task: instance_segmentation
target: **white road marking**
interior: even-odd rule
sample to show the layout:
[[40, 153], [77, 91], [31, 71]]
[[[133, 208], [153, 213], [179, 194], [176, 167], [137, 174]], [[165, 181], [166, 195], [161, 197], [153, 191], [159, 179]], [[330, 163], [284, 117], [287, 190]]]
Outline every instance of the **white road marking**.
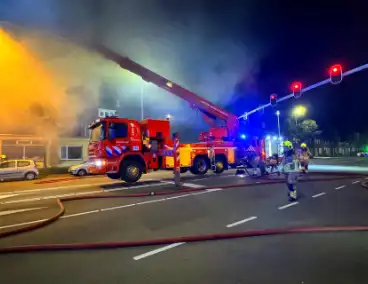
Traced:
[[74, 185], [62, 186], [46, 188], [33, 189], [25, 190], [16, 190], [8, 192], [4, 192], [4, 194], [10, 194], [15, 193], [19, 194], [24, 193], [29, 193], [47, 191], [56, 190], [72, 188], [81, 188], [95, 186], [103, 185], [107, 185], [115, 183], [119, 183], [115, 181], [114, 182], [110, 182], [96, 183], [88, 184]]
[[38, 220], [27, 222], [21, 223], [8, 225], [0, 227], [0, 231], [2, 229], [5, 229], [15, 227], [26, 225], [28, 225], [42, 222], [47, 220], [49, 219], [40, 219], [42, 220]]
[[316, 194], [312, 196], [312, 198], [316, 198], [327, 194], [325, 192], [321, 192], [321, 193]]
[[165, 246], [148, 252], [137, 256], [133, 257], [134, 260], [139, 260], [156, 254], [170, 249], [185, 244], [185, 242], [179, 242], [181, 243], [176, 243]]
[[137, 203], [136, 204], [136, 205], [140, 205], [153, 203], [165, 201], [167, 199], [165, 198], [163, 199], [150, 200]]
[[20, 209], [12, 210], [0, 211], [0, 216], [2, 216], [18, 213], [30, 211], [44, 209], [49, 207], [38, 207], [36, 208], [32, 208]]
[[237, 222], [226, 225], [227, 228], [229, 228], [242, 224], [246, 222], [250, 222], [249, 221], [257, 219], [257, 217], [255, 216], [254, 216], [238, 221]]
[[196, 181], [200, 181], [209, 179], [212, 177], [206, 177], [204, 178], [194, 179], [190, 181], [194, 181], [192, 182]]
[[[205, 187], [204, 185], [200, 185], [191, 183], [185, 183], [181, 184], [185, 187], [194, 188], [200, 188]], [[174, 184], [176, 183], [172, 181], [162, 181], [163, 183]]]
[[288, 208], [292, 206], [298, 205], [300, 203], [298, 202], [294, 202], [290, 203], [286, 205], [279, 207], [277, 208], [280, 210], [282, 210]]
[[[0, 204], [4, 204], [19, 203], [37, 201], [43, 200], [54, 199], [65, 197], [75, 196], [82, 195], [88, 195], [97, 194], [105, 192], [124, 191], [122, 190], [139, 188], [152, 187], [159, 185], [157, 184], [145, 184], [147, 185], [142, 185], [126, 187], [122, 187], [108, 190], [107, 189], [103, 190], [98, 190], [86, 192], [71, 193], [58, 195], [40, 197], [30, 198], [8, 201], [0, 202]], [[164, 183], [168, 182], [162, 181], [160, 182]], [[170, 184], [172, 183], [167, 183]]]
[[[40, 188], [24, 190], [15, 190], [7, 192], [2, 192], [1, 195], [6, 194], [15, 194], [29, 193], [47, 191], [64, 189], [75, 188], [81, 188], [94, 186], [107, 185], [121, 183], [121, 181], [104, 181], [106, 182], [95, 183], [70, 185], [53, 187], [45, 188]], [[159, 182], [161, 180], [157, 179], [141, 179], [140, 181], [144, 182], [151, 181], [155, 181]]]
[[192, 195], [190, 194], [183, 194], [185, 195], [174, 196], [166, 198], [166, 200], [175, 199], [186, 197]]
[[138, 205], [134, 203], [132, 204], [125, 205], [113, 207], [100, 209], [101, 212], [108, 211], [110, 211], [124, 208], [129, 207], [131, 207], [136, 205]]
[[0, 195], [0, 199], [3, 199], [11, 197], [17, 196], [17, 194], [11, 194], [9, 195]]
[[[68, 215], [65, 215], [59, 218], [62, 219], [76, 217], [90, 214], [94, 213], [98, 213], [107, 211], [111, 211], [121, 209], [138, 205], [148, 204], [157, 202], [161, 202], [165, 201], [170, 200], [196, 195], [198, 192], [194, 193], [192, 193], [175, 196], [168, 197], [163, 199], [158, 199], [140, 202], [141, 203], [134, 203], [125, 205], [106, 208], [99, 209], [90, 211], [77, 213]], [[8, 228], [37, 223], [47, 220], [48, 219], [44, 219], [40, 220], [37, 220], [29, 222], [23, 223], [14, 224], [1, 227], [0, 226], [0, 230]], [[214, 189], [205, 190], [201, 192], [199, 193], [209, 193], [224, 190], [220, 188], [216, 188]]]
[[361, 182], [359, 181], [356, 181], [352, 182], [352, 184], [355, 184]]
[[224, 189], [220, 188], [214, 188], [212, 189], [208, 189], [204, 191], [206, 192], [210, 192], [221, 191]]
[[343, 188], [347, 186], [345, 185], [341, 185], [343, 186], [336, 187], [335, 190], [338, 190]]
[[100, 210], [93, 210], [91, 211], [83, 212], [74, 214], [66, 215], [59, 218], [61, 219], [73, 217], [85, 215], [89, 214], [96, 213], [100, 212]]

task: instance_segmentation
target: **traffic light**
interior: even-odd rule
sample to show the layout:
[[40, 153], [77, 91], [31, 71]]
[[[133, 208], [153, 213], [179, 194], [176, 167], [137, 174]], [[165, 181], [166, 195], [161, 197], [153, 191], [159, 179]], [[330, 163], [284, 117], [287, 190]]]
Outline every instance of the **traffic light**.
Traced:
[[296, 99], [300, 97], [302, 92], [302, 84], [299, 82], [294, 82], [291, 86], [291, 87], [293, 94], [293, 95]]
[[270, 97], [270, 102], [271, 106], [275, 106], [277, 103], [277, 95], [275, 94], [271, 94]]
[[337, 64], [334, 64], [330, 69], [330, 82], [333, 84], [338, 84], [342, 81], [343, 75], [342, 69], [341, 65]]

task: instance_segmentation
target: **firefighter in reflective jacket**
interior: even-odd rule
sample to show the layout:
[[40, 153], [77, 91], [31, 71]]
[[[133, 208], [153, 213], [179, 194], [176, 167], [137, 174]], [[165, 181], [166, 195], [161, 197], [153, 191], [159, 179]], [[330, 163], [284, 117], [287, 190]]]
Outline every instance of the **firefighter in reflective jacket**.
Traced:
[[295, 154], [292, 143], [289, 141], [284, 141], [283, 145], [284, 151], [283, 167], [283, 171], [285, 175], [285, 179], [288, 190], [288, 193], [289, 201], [295, 201], [297, 198], [297, 193], [296, 184], [298, 180], [299, 170], [299, 162]]
[[311, 155], [311, 154], [306, 144], [307, 143], [302, 143], [301, 146], [301, 151], [300, 158], [302, 170], [303, 173], [307, 173], [308, 171], [309, 159]]
[[144, 137], [143, 140], [143, 144], [144, 148], [146, 151], [150, 151], [151, 148], [150, 139], [149, 137]]

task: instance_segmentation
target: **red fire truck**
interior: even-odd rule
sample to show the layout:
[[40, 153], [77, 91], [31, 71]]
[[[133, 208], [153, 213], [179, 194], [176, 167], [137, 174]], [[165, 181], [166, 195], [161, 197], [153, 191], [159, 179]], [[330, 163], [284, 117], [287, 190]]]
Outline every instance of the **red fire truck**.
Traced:
[[[233, 165], [237, 165], [239, 159], [248, 151], [256, 152], [264, 161], [265, 157], [263, 140], [256, 138], [237, 141], [239, 124], [237, 117], [216, 106], [205, 99], [161, 76], [126, 57], [120, 55], [105, 46], [94, 46], [95, 50], [106, 58], [113, 61], [125, 69], [139, 76], [144, 80], [164, 89], [188, 102], [192, 108], [198, 109], [202, 114], [205, 120], [212, 126], [208, 132], [202, 132], [199, 137], [199, 142], [180, 145], [180, 165], [182, 173], [189, 170], [194, 174], [203, 175], [211, 168], [215, 173], [221, 173]], [[114, 179], [121, 179], [127, 182], [135, 182], [139, 180], [142, 174], [151, 170], [166, 169], [171, 169], [175, 166], [172, 154], [173, 141], [171, 137], [170, 120], [162, 120], [146, 119], [140, 122], [128, 118], [106, 117], [95, 121], [90, 125], [91, 133], [91, 138], [89, 146], [89, 157], [99, 165], [106, 167], [108, 177]], [[223, 126], [216, 127], [216, 120], [223, 121]]]

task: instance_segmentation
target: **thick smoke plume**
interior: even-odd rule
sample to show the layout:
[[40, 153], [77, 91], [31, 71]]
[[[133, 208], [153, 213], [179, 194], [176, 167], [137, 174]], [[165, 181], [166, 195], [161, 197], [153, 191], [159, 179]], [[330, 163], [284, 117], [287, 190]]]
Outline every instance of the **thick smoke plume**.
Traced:
[[[197, 125], [202, 120], [195, 112], [190, 110], [186, 102], [150, 84], [146, 83], [138, 77], [120, 69], [116, 65], [97, 56], [57, 36], [57, 34], [68, 34], [75, 38], [94, 38], [173, 81], [182, 85], [215, 103], [224, 106], [232, 100], [234, 86], [240, 81], [251, 80], [257, 68], [260, 52], [254, 50], [251, 44], [234, 40], [222, 23], [214, 20], [201, 9], [201, 1], [190, 8], [174, 4], [168, 5], [163, 1], [158, 0], [144, 1], [137, 0], [115, 1], [51, 1], [39, 0], [40, 1], [9, 1], [4, 8], [6, 19], [22, 26], [33, 27], [27, 32], [23, 32], [22, 43], [34, 53], [52, 78], [61, 86], [59, 100], [71, 100], [70, 95], [65, 98], [65, 90], [76, 88], [85, 90], [82, 95], [74, 96], [73, 109], [75, 118], [86, 107], [102, 103], [100, 97], [110, 97], [110, 105], [105, 107], [115, 108], [118, 106], [120, 115], [140, 119], [140, 96], [143, 91], [144, 98], [145, 115], [156, 118], [162, 118], [168, 113], [173, 115], [175, 124], [189, 124]], [[234, 14], [234, 18], [245, 16]]]

